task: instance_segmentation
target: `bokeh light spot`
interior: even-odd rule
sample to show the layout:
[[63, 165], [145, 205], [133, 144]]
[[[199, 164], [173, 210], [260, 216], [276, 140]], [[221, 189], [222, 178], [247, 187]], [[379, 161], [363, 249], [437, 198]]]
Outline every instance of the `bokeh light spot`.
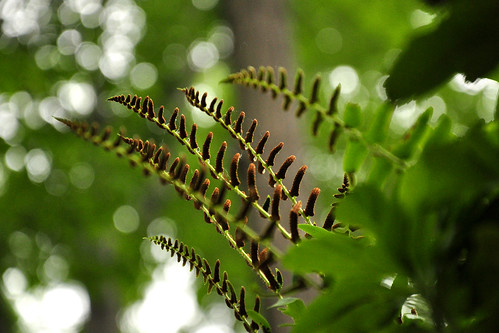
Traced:
[[18, 131], [19, 127], [19, 123], [15, 115], [7, 108], [3, 108], [8, 104], [4, 104], [0, 106], [0, 138], [2, 138], [6, 141], [9, 141], [15, 137]]
[[66, 3], [62, 3], [57, 12], [59, 20], [63, 25], [71, 25], [76, 23], [79, 19], [79, 14], [74, 11], [67, 5], [68, 1], [64, 2]]
[[64, 55], [71, 55], [75, 53], [77, 48], [81, 43], [81, 34], [77, 30], [72, 29], [66, 30], [62, 32], [59, 36], [57, 40], [57, 45], [60, 53]]
[[199, 71], [203, 71], [212, 67], [218, 62], [219, 58], [219, 54], [218, 50], [213, 43], [207, 42], [194, 42], [190, 49], [188, 57], [188, 61], [190, 66], [193, 70]]
[[95, 176], [93, 167], [87, 163], [76, 163], [71, 169], [69, 173], [69, 177], [72, 184], [77, 188], [81, 190], [85, 190], [89, 188], [93, 183]]
[[52, 282], [56, 282], [63, 281], [67, 278], [69, 271], [69, 265], [65, 259], [57, 255], [51, 255], [45, 262], [43, 266], [43, 272], [48, 279]]
[[61, 170], [53, 170], [50, 175], [44, 183], [46, 189], [48, 193], [54, 196], [61, 196], [65, 194], [68, 188], [69, 181], [66, 173]]
[[43, 70], [47, 70], [52, 68], [56, 66], [60, 60], [61, 56], [56, 46], [52, 45], [44, 45], [37, 50], [35, 54], [35, 61], [38, 67]]
[[[133, 332], [150, 333], [157, 332], [159, 327], [166, 332], [177, 332], [184, 326], [188, 325], [190, 326], [196, 323], [196, 319], [200, 317], [193, 285], [193, 274], [189, 271], [188, 267], [183, 267], [174, 262], [169, 264], [159, 266], [155, 271], [153, 275], [153, 281], [146, 288], [144, 294], [144, 299], [134, 304], [126, 310], [120, 322], [122, 331], [127, 332]], [[165, 299], [170, 300], [165, 303]]]
[[233, 32], [229, 27], [220, 25], [214, 28], [210, 34], [209, 41], [215, 45], [218, 51], [221, 58], [225, 58], [231, 55], [233, 51], [234, 47], [234, 36]]
[[3, 273], [2, 277], [3, 283], [6, 293], [9, 298], [15, 297], [22, 294], [25, 290], [27, 286], [27, 280], [25, 276], [22, 271], [16, 268], [9, 268]]
[[59, 87], [58, 91], [58, 95], [61, 105], [67, 110], [78, 114], [84, 116], [90, 114], [93, 110], [96, 104], [96, 94], [92, 85], [86, 83], [74, 82], [70, 81], [64, 83]]
[[44, 327], [54, 330], [67, 330], [74, 329], [83, 322], [88, 317], [90, 308], [90, 301], [87, 291], [81, 286], [74, 284], [58, 284], [45, 291], [39, 305], [40, 316]]
[[9, 235], [8, 242], [11, 251], [13, 255], [20, 259], [28, 259], [32, 252], [33, 245], [30, 237], [25, 233], [21, 231], [16, 231]]
[[180, 44], [174, 43], [168, 45], [163, 52], [163, 61], [167, 68], [171, 70], [179, 70], [183, 69], [186, 65], [186, 50], [184, 46]]
[[219, 0], [192, 0], [192, 3], [195, 8], [202, 10], [209, 10], [213, 8], [217, 5], [218, 1]]
[[23, 1], [15, 0], [3, 0], [0, 9], [0, 18], [2, 21], [2, 29], [4, 34], [9, 37], [17, 37], [32, 34], [37, 34], [40, 30], [40, 20], [48, 13], [50, 2], [49, 0], [27, 0]]
[[90, 71], [98, 69], [100, 57], [102, 56], [102, 51], [99, 46], [93, 43], [89, 42], [84, 42], [79, 47], [76, 52], [76, 59], [77, 63], [85, 69]]
[[29, 178], [33, 182], [40, 183], [46, 180], [50, 173], [51, 169], [51, 162], [47, 154], [43, 150], [39, 149], [32, 149], [26, 154], [25, 159], [25, 163]]
[[315, 40], [318, 47], [322, 52], [329, 54], [335, 54], [341, 50], [343, 42], [342, 36], [341, 36], [340, 32], [333, 28], [329, 27], [321, 30], [317, 33]]
[[151, 87], [156, 83], [158, 76], [158, 72], [156, 68], [153, 64], [147, 63], [139, 63], [131, 70], [130, 75], [130, 80], [132, 84], [135, 88], [143, 90], [147, 89]]
[[342, 94], [348, 95], [353, 94], [358, 90], [359, 86], [359, 78], [357, 73], [355, 69], [349, 66], [342, 65], [344, 66], [339, 66], [332, 70], [329, 76], [329, 81], [330, 85], [334, 88], [339, 84], [341, 84], [341, 90]]
[[139, 226], [139, 216], [136, 210], [132, 207], [128, 205], [124, 205], [115, 210], [113, 216], [113, 220], [115, 228], [119, 231], [125, 233], [131, 233], [137, 230]]
[[103, 57], [100, 58], [99, 63], [99, 68], [103, 75], [110, 79], [116, 80], [121, 78], [126, 75], [129, 68], [129, 55], [118, 52], [106, 52]]

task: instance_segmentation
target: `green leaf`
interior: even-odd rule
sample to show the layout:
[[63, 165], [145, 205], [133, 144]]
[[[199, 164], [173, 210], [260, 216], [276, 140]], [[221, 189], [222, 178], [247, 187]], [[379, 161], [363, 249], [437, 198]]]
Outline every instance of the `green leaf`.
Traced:
[[247, 310], [248, 316], [261, 327], [262, 327], [266, 328], [269, 332], [271, 331], [271, 327], [265, 317], [264, 317], [259, 313], [253, 310]]
[[328, 237], [328, 236], [331, 232], [326, 230], [323, 228], [316, 226], [304, 224], [299, 224], [298, 227], [310, 235], [315, 238]]
[[428, 139], [427, 144], [432, 145], [448, 143], [455, 137], [452, 132], [452, 122], [450, 118], [447, 114], [443, 114], [439, 117], [437, 125], [432, 131]]
[[431, 107], [424, 112], [419, 116], [416, 122], [410, 130], [408, 139], [395, 148], [394, 153], [397, 156], [403, 159], [408, 159], [413, 156], [419, 146], [421, 146], [425, 134], [428, 128], [427, 124], [431, 118], [433, 111]]
[[345, 150], [343, 161], [343, 168], [346, 173], [350, 173], [355, 172], [359, 169], [367, 154], [367, 148], [361, 142], [354, 138], [349, 138]]
[[362, 112], [360, 107], [358, 104], [348, 103], [346, 106], [343, 117], [344, 122], [346, 127], [355, 128], [359, 127], [362, 121]]
[[369, 172], [367, 179], [367, 183], [377, 186], [379, 188], [381, 188], [393, 168], [393, 164], [385, 158], [376, 156], [373, 159], [372, 165]]
[[281, 299], [280, 299], [275, 303], [268, 308], [271, 308], [282, 307], [301, 299], [294, 297], [285, 297]]
[[317, 272], [332, 276], [334, 278], [340, 278], [346, 276], [362, 276], [369, 279], [381, 280], [381, 277], [393, 272], [393, 265], [387, 260], [387, 256], [380, 252], [378, 247], [372, 245], [367, 238], [359, 239], [352, 239], [345, 235], [325, 231], [328, 233], [321, 235], [317, 238], [305, 240], [298, 245], [290, 249], [283, 259], [283, 264], [294, 271], [300, 273]]
[[450, 1], [449, 15], [434, 29], [414, 37], [408, 46], [403, 51], [395, 63], [385, 84], [388, 97], [395, 101], [403, 101], [423, 95], [443, 83], [456, 73], [464, 73], [469, 81], [473, 81], [479, 77], [483, 77], [496, 68], [499, 61], [498, 53], [499, 27], [499, 0], [486, 0], [478, 1], [462, 0], [460, 1]]
[[336, 283], [334, 288], [318, 297], [307, 309], [297, 322], [293, 332], [295, 333], [322, 332], [378, 332], [388, 327], [395, 325], [395, 320], [398, 314], [400, 307], [405, 299], [405, 295], [400, 295], [393, 293], [388, 289], [380, 286], [379, 282], [371, 281], [358, 278], [341, 280]]
[[285, 309], [281, 311], [282, 313], [287, 315], [293, 318], [295, 322], [299, 319], [306, 309], [306, 307], [304, 303], [301, 299], [297, 299], [295, 302], [289, 303]]
[[382, 143], [385, 139], [388, 133], [389, 126], [394, 109], [392, 105], [388, 103], [384, 103], [377, 109], [366, 136], [366, 140], [370, 143]]
[[499, 174], [499, 146], [492, 140], [483, 126], [476, 126], [468, 131], [465, 137], [446, 144], [428, 144], [416, 165], [408, 170], [402, 180], [400, 191], [400, 200], [407, 208], [417, 216], [422, 214], [429, 208], [449, 204], [450, 207], [459, 205], [473, 197], [478, 193], [492, 188], [497, 185]]
[[278, 308], [278, 310], [294, 319], [295, 322], [303, 313], [306, 309], [306, 307], [302, 299], [294, 297], [286, 297], [281, 299], [271, 306], [270, 308]]

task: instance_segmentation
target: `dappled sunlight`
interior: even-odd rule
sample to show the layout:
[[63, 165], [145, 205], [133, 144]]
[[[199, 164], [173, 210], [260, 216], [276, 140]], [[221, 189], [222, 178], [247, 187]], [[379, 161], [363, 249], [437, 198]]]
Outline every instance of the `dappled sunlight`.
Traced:
[[[2, 290], [9, 300], [13, 302], [15, 309], [20, 316], [20, 325], [25, 331], [32, 332], [45, 332], [62, 333], [77, 332], [78, 330], [88, 317], [90, 310], [90, 302], [88, 294], [84, 287], [77, 283], [61, 283], [43, 287], [39, 286], [32, 289], [27, 289], [27, 281], [22, 271], [16, 268], [9, 268], [2, 274]], [[60, 265], [55, 262], [48, 265]]]
[[130, 307], [125, 311], [121, 320], [121, 327], [123, 332], [138, 332], [142, 333], [157, 332], [159, 327], [166, 332], [177, 332], [181, 327], [194, 325], [199, 317], [199, 309], [196, 300], [195, 291], [193, 287], [194, 281], [194, 274], [186, 267], [182, 267], [175, 262], [171, 262], [167, 264], [158, 266], [153, 274], [153, 281], [145, 288], [143, 300], [136, 303]]
[[415, 9], [411, 14], [410, 18], [410, 22], [413, 28], [418, 28], [432, 23], [436, 16], [436, 14], [431, 14], [420, 9]]
[[35, 35], [41, 31], [41, 25], [47, 24], [50, 16], [49, 11], [50, 0], [5, 0], [0, 3], [0, 17], [2, 20], [2, 29], [4, 34], [9, 37], [19, 37], [30, 34]]
[[144, 290], [143, 299], [133, 304], [124, 311], [120, 320], [120, 327], [123, 333], [149, 333], [158, 332], [158, 327], [165, 332], [178, 332], [182, 330], [198, 333], [234, 333], [232, 327], [235, 321], [230, 310], [222, 303], [215, 303], [210, 305], [206, 312], [202, 312], [197, 303], [194, 279], [194, 272], [189, 271], [188, 267], [183, 267], [175, 262], [165, 251], [160, 251], [166, 254], [168, 259], [164, 264], [160, 264], [153, 272], [153, 279]]

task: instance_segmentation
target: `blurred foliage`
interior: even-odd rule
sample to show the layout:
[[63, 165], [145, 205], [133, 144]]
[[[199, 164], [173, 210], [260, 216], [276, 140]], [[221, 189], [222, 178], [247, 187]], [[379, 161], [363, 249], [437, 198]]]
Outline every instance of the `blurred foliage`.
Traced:
[[[126, 168], [126, 163], [70, 136], [52, 117], [67, 117], [126, 127], [130, 136], [136, 134], [169, 144], [176, 141], [104, 101], [110, 96], [123, 93], [149, 94], [168, 108], [187, 107], [177, 88], [202, 83], [230, 104], [234, 102], [232, 87], [216, 84], [229, 73], [232, 37], [225, 18], [223, 1], [205, 11], [185, 1], [75, 1], [4, 1], [0, 3], [2, 34], [0, 38], [0, 158], [0, 270], [4, 279], [9, 268], [19, 269], [27, 280], [26, 291], [63, 282], [78, 281], [86, 287], [94, 310], [103, 304], [114, 303], [106, 320], [116, 327], [115, 314], [141, 297], [154, 269], [161, 264], [151, 255], [150, 244], [142, 240], [142, 236], [171, 231], [213, 263], [219, 257], [235, 285], [246, 285], [250, 296], [259, 288], [251, 271], [214, 231], [173, 190]], [[434, 106], [434, 115], [425, 121], [435, 126], [439, 114], [446, 113], [435, 128], [442, 130], [442, 139], [430, 136], [419, 161], [404, 175], [395, 175], [378, 159], [369, 160], [358, 173], [373, 181], [360, 187], [339, 206], [338, 219], [365, 228], [366, 238], [354, 244], [343, 236], [311, 228], [304, 230], [315, 237], [289, 253], [290, 269], [327, 272], [334, 278], [330, 287], [301, 316], [302, 304], [294, 299], [279, 306], [298, 322], [297, 331], [322, 319], [324, 327], [347, 329], [352, 317], [359, 325], [358, 329], [393, 327], [391, 320], [414, 293], [422, 296], [415, 300], [420, 318], [402, 317], [407, 328], [422, 329], [449, 325], [449, 329], [468, 331], [496, 328], [486, 315], [497, 310], [494, 284], [498, 266], [493, 257], [497, 242], [497, 154], [497, 125], [476, 125], [493, 119], [494, 85], [483, 88], [456, 84], [456, 79], [429, 98], [396, 110], [384, 145], [395, 146], [408, 123], [396, 119], [415, 119], [429, 106]], [[350, 101], [360, 104], [364, 119], [359, 130], [366, 131], [376, 110], [386, 98], [403, 99], [433, 91], [456, 72], [464, 72], [469, 80], [491, 72], [497, 62], [497, 6], [495, 1], [481, 1], [470, 8], [467, 1], [449, 1], [436, 8], [414, 1], [352, 1], [318, 3], [294, 1], [287, 3], [297, 63], [308, 73], [322, 73], [326, 82], [325, 95], [339, 82], [330, 74], [341, 65], [352, 67], [359, 81], [352, 93], [340, 96], [340, 110]], [[318, 160], [329, 161], [325, 152], [315, 155], [328, 139], [327, 133], [321, 132], [305, 151], [313, 179], [322, 186], [320, 219], [326, 218], [334, 183], [341, 182], [342, 173], [337, 161], [317, 166]], [[131, 205], [140, 215], [140, 224], [132, 233], [120, 233], [113, 224], [113, 213], [122, 205]], [[192, 48], [208, 40], [218, 47], [218, 60], [209, 69], [192, 66]], [[2, 287], [0, 330], [22, 330], [11, 296]], [[151, 86], [141, 86], [141, 69], [158, 76]], [[431, 24], [414, 33], [418, 18], [437, 14]], [[217, 298], [199, 289], [199, 303], [204, 307]], [[169, 222], [153, 229], [151, 221], [166, 215]], [[379, 285], [379, 278], [394, 278], [391, 289]], [[62, 258], [62, 264], [52, 269], [49, 264], [53, 258]], [[305, 260], [302, 256], [309, 252], [323, 261]], [[209, 126], [200, 129], [200, 137], [211, 131], [220, 131]], [[470, 127], [465, 138], [455, 138], [449, 130], [462, 134]], [[387, 93], [381, 88], [389, 70], [394, 74], [386, 81]], [[339, 153], [345, 151], [346, 139], [338, 143]], [[85, 44], [90, 55], [82, 56]], [[432, 288], [431, 281], [438, 281], [437, 288]], [[417, 35], [407, 44], [408, 35]], [[117, 65], [115, 74], [108, 69]], [[220, 142], [224, 135], [214, 135]], [[358, 273], [351, 279], [347, 273]]]
[[466, 76], [466, 80], [473, 82], [479, 78], [490, 77], [493, 70], [497, 68], [499, 60], [499, 22], [498, 18], [499, 8], [499, 3], [493, 0], [476, 2], [468, 0], [451, 1], [446, 10], [446, 16], [437, 26], [429, 28], [425, 27], [408, 45], [397, 60], [386, 82], [387, 93], [391, 100], [406, 100], [416, 97], [433, 89], [445, 82], [453, 75], [457, 73], [462, 73]]
[[[499, 262], [489, 254], [494, 252], [492, 245], [497, 239], [499, 165], [497, 160], [498, 142], [498, 128], [496, 123], [474, 127], [465, 137], [445, 141], [433, 140], [427, 144], [418, 162], [405, 173], [390, 190], [368, 185], [359, 186], [338, 205], [336, 212], [337, 222], [359, 226], [364, 237], [356, 242], [344, 236], [308, 226], [302, 228], [314, 238], [289, 251], [284, 263], [298, 272], [318, 272], [332, 278], [331, 287], [313, 302], [297, 323], [296, 332], [308, 332], [311, 328], [326, 332], [336, 329], [342, 331], [400, 331], [405, 327], [408, 331], [447, 330], [452, 332], [471, 331], [492, 332], [498, 328], [493, 316], [499, 310], [491, 281], [497, 278]], [[412, 314], [400, 312], [412, 294], [421, 298], [413, 307]], [[403, 326], [395, 320], [399, 316]]]

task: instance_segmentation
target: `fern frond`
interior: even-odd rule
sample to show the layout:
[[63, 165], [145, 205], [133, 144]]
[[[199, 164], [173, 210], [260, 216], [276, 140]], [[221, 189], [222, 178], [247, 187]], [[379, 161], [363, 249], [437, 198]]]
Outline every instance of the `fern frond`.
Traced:
[[320, 76], [316, 76], [312, 84], [309, 97], [305, 96], [303, 89], [303, 71], [298, 70], [295, 79], [295, 83], [292, 89], [287, 87], [287, 76], [285, 68], [279, 68], [279, 73], [277, 81], [272, 67], [260, 67], [257, 74], [255, 68], [250, 66], [248, 69], [229, 75], [222, 83], [228, 83], [237, 84], [258, 89], [264, 92], [270, 91], [273, 98], [279, 96], [283, 96], [284, 101], [282, 106], [283, 110], [287, 111], [294, 100], [297, 105], [296, 112], [296, 116], [299, 117], [308, 110], [313, 110], [315, 113], [315, 118], [312, 124], [312, 135], [317, 136], [320, 125], [325, 121], [331, 124], [330, 129], [328, 146], [332, 153], [335, 149], [335, 145], [339, 136], [344, 132], [351, 139], [358, 141], [370, 151], [375, 156], [379, 156], [387, 160], [397, 168], [401, 169], [405, 169], [407, 165], [404, 159], [384, 148], [377, 142], [369, 141], [369, 137], [357, 129], [346, 126], [345, 121], [338, 116], [337, 102], [340, 94], [341, 86], [337, 86], [332, 93], [327, 108], [319, 102]]
[[[331, 208], [324, 222], [323, 227], [324, 229], [329, 230], [334, 230], [338, 228], [341, 224], [339, 223], [335, 223], [335, 218], [334, 211], [336, 207], [337, 203], [335, 201], [331, 206]], [[350, 189], [350, 182], [349, 177], [347, 173], [345, 173], [343, 177], [343, 181], [341, 187], [337, 188], [338, 193], [334, 194], [333, 197], [337, 199], [343, 199], [349, 193]]]
[[[229, 212], [230, 204], [226, 203], [221, 204], [224, 198], [225, 186], [222, 186], [222, 192], [216, 187], [210, 199], [204, 197], [211, 182], [206, 178], [201, 184], [199, 171], [194, 172], [196, 179], [187, 184], [187, 175], [190, 167], [179, 157], [175, 158], [168, 169], [167, 162], [171, 155], [165, 146], [158, 148], [155, 145], [137, 138], [133, 139], [120, 134], [117, 140], [102, 140], [103, 137], [108, 137], [109, 128], [99, 135], [97, 125], [90, 126], [86, 123], [73, 122], [65, 119], [59, 120], [71, 128], [77, 135], [102, 147], [107, 150], [115, 150], [118, 156], [124, 156], [129, 160], [132, 166], [141, 166], [145, 174], [155, 174], [159, 177], [162, 184], [172, 184], [179, 193], [188, 200], [193, 200], [195, 208], [202, 210], [207, 222], [213, 223], [217, 231], [227, 239], [229, 243], [244, 259], [252, 267], [250, 256], [241, 248], [237, 246], [236, 241], [229, 231], [229, 224], [237, 227], [240, 233], [244, 233], [245, 237], [255, 241], [264, 243], [275, 256], [280, 257], [281, 253], [266, 240], [262, 240], [253, 230], [246, 225], [245, 217], [247, 212], [245, 206], [241, 207], [241, 211], [235, 216]], [[266, 276], [258, 267], [254, 267], [256, 272], [268, 287], [272, 289], [272, 284], [268, 281]], [[122, 142], [127, 143], [126, 147], [119, 144]]]
[[[239, 72], [231, 74], [228, 78], [222, 81], [222, 83], [229, 83], [238, 84], [259, 89], [264, 92], [269, 91], [274, 99], [281, 95], [283, 96], [284, 100], [282, 108], [287, 111], [293, 101], [297, 102], [296, 116], [300, 117], [303, 113], [309, 109], [313, 109], [320, 113], [328, 113], [318, 103], [319, 93], [321, 78], [317, 75], [312, 84], [310, 96], [306, 97], [303, 92], [303, 86], [304, 74], [302, 70], [298, 70], [294, 82], [294, 87], [291, 89], [287, 87], [287, 72], [285, 68], [279, 67], [278, 72], [278, 80], [274, 80], [274, 71], [272, 67], [259, 67], [259, 75], [255, 75], [256, 71], [254, 67], [249, 66], [247, 70], [243, 70]], [[332, 96], [330, 105], [334, 106], [339, 94], [340, 89], [338, 86]]]
[[[282, 187], [282, 196], [285, 196], [291, 200], [292, 204], [296, 204], [296, 197], [292, 196], [289, 191], [283, 183], [286, 171], [292, 162], [296, 159], [293, 155], [287, 158], [280, 168], [278, 172], [274, 172], [272, 167], [276, 156], [284, 145], [281, 143], [273, 149], [265, 161], [262, 156], [266, 144], [270, 135], [267, 130], [254, 149], [250, 142], [247, 142], [242, 135], [242, 122], [244, 118], [244, 113], [242, 112], [233, 126], [230, 117], [234, 110], [231, 106], [223, 117], [220, 104], [222, 104], [224, 100], [219, 101], [219, 106], [215, 111], [216, 97], [210, 104], [209, 108], [199, 98], [199, 92], [192, 87], [190, 88], [180, 89], [185, 95], [189, 103], [212, 118], [231, 134], [248, 153], [253, 160], [258, 162], [258, 171], [263, 174], [265, 169], [269, 174], [269, 185], [273, 187], [277, 184]], [[258, 200], [255, 182], [249, 183], [250, 197], [252, 204], [259, 212], [264, 217], [272, 221], [271, 216], [258, 204]], [[277, 226], [281, 232], [287, 239], [291, 239], [291, 235], [278, 222]], [[300, 214], [308, 224], [313, 224], [309, 216], [305, 214], [303, 210], [300, 210]], [[253, 170], [248, 169], [248, 175], [253, 177]], [[254, 121], [248, 131], [253, 127]]]
[[[161, 247], [161, 249], [171, 253], [171, 257], [176, 256], [178, 262], [185, 266], [188, 262], [190, 271], [195, 269], [196, 277], [202, 276], [204, 284], [208, 284], [208, 295], [214, 288], [220, 296], [224, 297], [226, 303], [229, 308], [234, 310], [234, 314], [237, 320], [242, 321], [247, 332], [257, 332], [260, 327], [249, 318], [246, 307], [246, 297], [245, 288], [241, 286], [239, 299], [231, 282], [229, 281], [227, 272], [223, 272], [223, 279], [221, 278], [220, 269], [220, 260], [217, 260], [213, 270], [206, 259], [200, 257], [193, 248], [187, 248], [189, 247], [178, 240], [173, 242], [171, 238], [167, 238], [164, 236], [153, 236], [146, 239]], [[254, 308], [258, 313], [260, 306], [260, 298], [256, 295]]]
[[[174, 109], [167, 126], [164, 120], [164, 107], [160, 107], [161, 116], [156, 117], [152, 100], [148, 96], [144, 99], [147, 103], [140, 104], [141, 97], [120, 95], [109, 98], [110, 101], [117, 102], [126, 106], [142, 117], [152, 121], [172, 135], [192, 154], [196, 155], [203, 165], [207, 167], [213, 177], [224, 182], [226, 186], [246, 201], [236, 219], [244, 218], [250, 205], [256, 208], [262, 216], [271, 222], [270, 227], [277, 227], [285, 238], [291, 240], [291, 234], [257, 202], [259, 198], [253, 166], [248, 167], [248, 186], [249, 196], [239, 189], [240, 182], [238, 178], [237, 158], [233, 157], [230, 169], [230, 175], [227, 174], [223, 164], [223, 159], [227, 145], [225, 141], [218, 151], [214, 167], [210, 160], [211, 156], [210, 147], [213, 136], [211, 131], [202, 145], [202, 150], [199, 150], [194, 133], [198, 127], [194, 124], [189, 135], [186, 130], [185, 116], [181, 114], [179, 126], [176, 125], [179, 112], [178, 108]], [[254, 132], [258, 123], [254, 119], [244, 138], [242, 136], [243, 132], [242, 128], [245, 115], [242, 111], [233, 125], [230, 117], [234, 109], [230, 106], [222, 120], [222, 110], [223, 100], [219, 101], [215, 111], [216, 99], [212, 99], [209, 110], [206, 100], [207, 96], [205, 92], [199, 100], [199, 93], [192, 88], [183, 90], [186, 96], [191, 96], [196, 106], [209, 115], [229, 131], [232, 136], [237, 139], [241, 147], [247, 150], [250, 157], [258, 160], [258, 166], [269, 171], [269, 185], [274, 186], [277, 182], [282, 188], [282, 198], [290, 197], [293, 203], [296, 204], [296, 199], [290, 196], [289, 192], [282, 183], [288, 168], [295, 159], [294, 155], [287, 158], [277, 173], [273, 172], [271, 167], [277, 154], [284, 144], [280, 144], [272, 150], [266, 162], [260, 157], [270, 133], [267, 132], [259, 142], [256, 151], [251, 146]], [[172, 178], [179, 178], [184, 182], [189, 167], [183, 169], [174, 167], [170, 172]], [[219, 215], [215, 214], [215, 219], [210, 218], [205, 212], [205, 222], [216, 221], [223, 231], [228, 230], [228, 224]], [[309, 217], [302, 209], [300, 213], [307, 223], [312, 224]], [[190, 198], [189, 194], [184, 194], [185, 198]], [[174, 187], [180, 193], [179, 186]], [[196, 207], [201, 206], [195, 202]], [[135, 104], [131, 103], [135, 100]]]

